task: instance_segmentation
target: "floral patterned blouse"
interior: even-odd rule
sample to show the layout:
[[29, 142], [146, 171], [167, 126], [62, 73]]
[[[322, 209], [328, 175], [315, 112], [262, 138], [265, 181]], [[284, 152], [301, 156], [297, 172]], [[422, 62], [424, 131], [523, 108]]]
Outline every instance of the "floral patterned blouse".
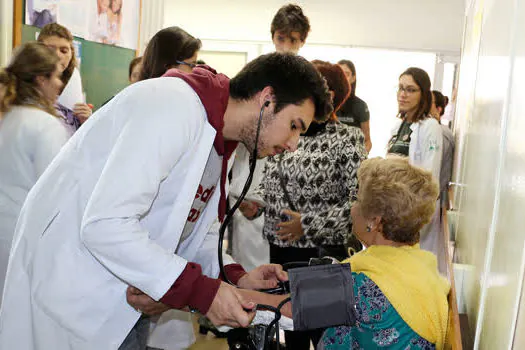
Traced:
[[354, 284], [354, 294], [356, 298], [356, 305], [357, 323], [354, 327], [341, 326], [327, 329], [318, 345], [317, 350], [347, 349], [358, 350], [380, 349], [399, 350], [435, 350], [435, 345], [424, 339], [412, 330], [408, 324], [403, 320], [376, 284], [363, 273], [352, 273]]

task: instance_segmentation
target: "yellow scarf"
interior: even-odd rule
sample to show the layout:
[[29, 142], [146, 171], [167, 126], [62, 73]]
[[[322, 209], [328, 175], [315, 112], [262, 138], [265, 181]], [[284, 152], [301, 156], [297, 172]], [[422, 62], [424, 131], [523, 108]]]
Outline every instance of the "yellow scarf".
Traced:
[[418, 244], [412, 246], [394, 247], [381, 245], [377, 246], [372, 246], [344, 261], [350, 263], [353, 272], [365, 274], [378, 286], [405, 322], [419, 335], [428, 341], [436, 345], [436, 349], [443, 349], [447, 332], [448, 312], [448, 304], [447, 297], [450, 287], [448, 281], [438, 273], [436, 257], [431, 253], [421, 250]]

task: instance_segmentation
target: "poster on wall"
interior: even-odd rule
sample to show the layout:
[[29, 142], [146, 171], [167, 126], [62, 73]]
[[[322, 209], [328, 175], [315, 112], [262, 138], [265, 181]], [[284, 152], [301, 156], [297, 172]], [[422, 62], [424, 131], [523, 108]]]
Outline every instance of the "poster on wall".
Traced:
[[140, 0], [91, 0], [93, 5], [91, 13], [91, 18], [88, 37], [86, 39], [102, 43], [124, 47], [132, 49], [136, 49], [138, 39], [139, 25]]
[[140, 0], [26, 0], [25, 23], [42, 28], [46, 24], [56, 22], [68, 28], [74, 36], [101, 43], [123, 47], [131, 49], [136, 49], [138, 39], [140, 12]]
[[72, 34], [78, 37], [85, 37], [88, 32], [88, 19], [86, 15], [89, 9], [88, 3], [83, 0], [27, 0], [26, 4], [25, 23], [31, 25], [41, 28], [47, 24], [56, 22], [68, 28]]

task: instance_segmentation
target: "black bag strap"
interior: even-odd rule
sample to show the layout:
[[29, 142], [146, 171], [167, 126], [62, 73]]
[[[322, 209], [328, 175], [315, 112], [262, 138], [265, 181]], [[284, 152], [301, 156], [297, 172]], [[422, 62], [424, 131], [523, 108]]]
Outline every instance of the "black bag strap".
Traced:
[[283, 172], [282, 170], [282, 166], [283, 154], [281, 153], [278, 159], [277, 165], [278, 167], [280, 184], [283, 191], [284, 197], [284, 198], [288, 204], [291, 210], [295, 212], [299, 212], [298, 211], [293, 203], [290, 198], [289, 192], [287, 190]]

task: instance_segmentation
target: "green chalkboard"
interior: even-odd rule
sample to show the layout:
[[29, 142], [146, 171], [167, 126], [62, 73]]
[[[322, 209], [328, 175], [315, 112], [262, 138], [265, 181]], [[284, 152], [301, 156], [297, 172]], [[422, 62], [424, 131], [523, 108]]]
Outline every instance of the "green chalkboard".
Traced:
[[[135, 50], [128, 49], [107, 45], [101, 44], [75, 37], [81, 44], [81, 58], [82, 60], [80, 68], [83, 86], [86, 96], [87, 102], [93, 104], [95, 109], [99, 107], [106, 101], [128, 85], [128, 69], [129, 63], [135, 56]], [[28, 25], [22, 25], [22, 43], [36, 39], [36, 33], [41, 29]]]

